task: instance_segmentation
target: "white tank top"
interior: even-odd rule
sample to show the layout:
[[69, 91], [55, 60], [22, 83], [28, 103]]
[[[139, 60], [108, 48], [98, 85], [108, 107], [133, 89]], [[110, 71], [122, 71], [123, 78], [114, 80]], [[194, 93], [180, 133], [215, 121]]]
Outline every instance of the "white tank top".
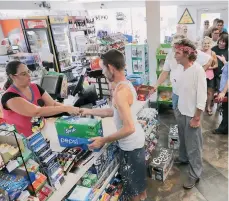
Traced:
[[[132, 151], [136, 149], [141, 148], [144, 146], [145, 142], [145, 135], [144, 131], [139, 123], [137, 119], [137, 114], [135, 110], [134, 109], [137, 99], [137, 96], [136, 91], [131, 82], [127, 81], [123, 81], [121, 82], [120, 82], [116, 85], [115, 90], [116, 90], [119, 85], [124, 84], [128, 85], [130, 88], [133, 95], [133, 104], [129, 107], [131, 107], [132, 120], [133, 119], [135, 127], [135, 132], [132, 134], [118, 141], [119, 145], [120, 148], [125, 151]], [[123, 123], [120, 117], [118, 110], [113, 106], [114, 116], [113, 115], [114, 120], [117, 130], [121, 129], [123, 125]]]

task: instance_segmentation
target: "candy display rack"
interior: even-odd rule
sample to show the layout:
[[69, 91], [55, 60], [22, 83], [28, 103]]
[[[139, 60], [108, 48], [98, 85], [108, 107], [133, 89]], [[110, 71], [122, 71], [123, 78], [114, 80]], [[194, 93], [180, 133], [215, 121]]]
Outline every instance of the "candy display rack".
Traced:
[[[26, 189], [29, 185], [31, 189], [31, 191], [30, 191], [32, 195], [36, 196], [36, 192], [34, 188], [33, 183], [31, 179], [31, 176], [27, 168], [27, 165], [26, 165], [28, 158], [26, 160], [24, 157], [23, 150], [21, 149], [26, 149], [24, 146], [23, 140], [19, 139], [20, 137], [13, 126], [10, 126], [10, 129], [4, 129], [0, 128], [0, 132], [3, 133], [7, 134], [5, 135], [0, 135], [3, 137], [13, 137], [15, 138], [15, 142], [14, 143], [17, 147], [19, 152], [15, 156], [5, 163], [4, 163], [2, 167], [0, 167], [0, 171], [6, 171], [6, 170], [10, 173], [15, 171], [18, 172], [24, 172], [17, 169], [18, 168], [23, 165], [24, 167], [25, 173], [22, 174], [25, 176], [26, 176], [26, 180], [28, 181], [28, 185], [23, 188], [22, 190]], [[21, 159], [21, 163], [22, 164], [18, 163], [17, 158], [20, 157]], [[2, 190], [6, 192], [6, 189], [0, 189]], [[11, 139], [11, 143], [13, 143], [12, 141]], [[30, 154], [29, 156], [31, 156]]]

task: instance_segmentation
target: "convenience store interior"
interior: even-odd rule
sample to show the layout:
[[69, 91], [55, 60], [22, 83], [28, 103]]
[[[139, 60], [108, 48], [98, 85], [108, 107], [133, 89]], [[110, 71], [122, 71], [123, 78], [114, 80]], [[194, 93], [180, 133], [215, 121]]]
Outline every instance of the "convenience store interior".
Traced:
[[[224, 19], [224, 28], [228, 30], [228, 1], [149, 1], [75, 0], [15, 1], [0, 1], [0, 95], [4, 94], [4, 84], [7, 80], [5, 69], [8, 62], [16, 59], [27, 64], [31, 72], [31, 81], [45, 88], [55, 100], [76, 106], [82, 106], [81, 102], [75, 99], [76, 94], [86, 87], [93, 85], [97, 98], [103, 100], [98, 107], [108, 107], [112, 98], [111, 87], [103, 75], [99, 65], [99, 56], [111, 49], [117, 49], [126, 55], [126, 73], [129, 79], [141, 80], [141, 86], [147, 86], [147, 94], [140, 94], [137, 105], [138, 120], [142, 120], [141, 115], [144, 109], [156, 115], [151, 119], [153, 127], [150, 133], [155, 137], [146, 145], [147, 171], [147, 197], [144, 201], [228, 201], [228, 135], [214, 135], [212, 131], [219, 126], [223, 116], [215, 104], [213, 108], [213, 115], [209, 116], [205, 111], [201, 121], [203, 140], [203, 171], [200, 182], [190, 190], [185, 190], [182, 185], [188, 170], [188, 166], [173, 163], [172, 159], [166, 163], [166, 170], [162, 170], [163, 179], [157, 179], [149, 169], [153, 169], [151, 163], [156, 153], [165, 148], [169, 148], [170, 140], [169, 133], [176, 122], [172, 108], [172, 85], [168, 78], [156, 93], [151, 92], [162, 70], [166, 55], [170, 51], [172, 39], [178, 28], [188, 28], [187, 38], [196, 42], [200, 42], [204, 30], [204, 23], [207, 19], [211, 26], [215, 18]], [[29, 178], [27, 184], [23, 190], [16, 190], [17, 194], [8, 193], [6, 189], [1, 189], [1, 179], [0, 183], [0, 201], [7, 201], [11, 200], [26, 201], [31, 197], [31, 201], [66, 201], [114, 201], [118, 200], [123, 201], [121, 187], [112, 189], [114, 180], [119, 181], [118, 169], [119, 163], [114, 153], [115, 148], [106, 146], [97, 152], [82, 152], [79, 159], [77, 150], [64, 152], [67, 141], [61, 142], [58, 135], [56, 118], [47, 118], [45, 125], [41, 133], [51, 148], [59, 157], [57, 162], [61, 165], [61, 157], [67, 154], [76, 157], [65, 170], [64, 163], [60, 172], [55, 172], [55, 179], [42, 170], [40, 163], [32, 157], [34, 150], [30, 151], [25, 147], [24, 154], [19, 146], [17, 156], [2, 160], [0, 148], [0, 179], [2, 173], [7, 171], [19, 176], [28, 174], [27, 167], [15, 173], [24, 162], [27, 154], [26, 164], [31, 161], [29, 173], [36, 167], [36, 174], [45, 175], [45, 180], [40, 183], [35, 178], [36, 186]], [[44, 77], [62, 76], [64, 90], [52, 93], [49, 84], [45, 83]], [[10, 132], [11, 127], [3, 126], [4, 122], [0, 122], [0, 144], [6, 143], [12, 140], [15, 147], [20, 144], [11, 136], [6, 140], [1, 137]], [[116, 131], [112, 118], [101, 119], [104, 136]], [[187, 9], [193, 23], [178, 25]], [[84, 175], [97, 168], [98, 165], [100, 170], [93, 182]], [[74, 191], [79, 186], [84, 186], [87, 191], [82, 199], [76, 200], [79, 195]], [[179, 151], [173, 147], [171, 154], [177, 156]], [[87, 105], [92, 103], [90, 97], [83, 100]]]

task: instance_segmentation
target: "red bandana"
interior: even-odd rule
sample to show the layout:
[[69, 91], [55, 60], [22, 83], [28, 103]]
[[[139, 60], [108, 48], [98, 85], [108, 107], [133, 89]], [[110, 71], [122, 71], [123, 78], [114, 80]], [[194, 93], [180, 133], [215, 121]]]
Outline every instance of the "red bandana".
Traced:
[[174, 46], [175, 48], [176, 49], [180, 50], [184, 52], [188, 52], [188, 54], [195, 53], [193, 54], [197, 54], [197, 51], [192, 48], [188, 46], [180, 45], [176, 45]]

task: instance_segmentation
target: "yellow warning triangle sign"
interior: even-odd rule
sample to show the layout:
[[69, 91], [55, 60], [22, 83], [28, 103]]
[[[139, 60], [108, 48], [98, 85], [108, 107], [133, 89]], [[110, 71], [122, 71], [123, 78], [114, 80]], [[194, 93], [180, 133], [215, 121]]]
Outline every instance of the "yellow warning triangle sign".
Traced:
[[194, 24], [194, 22], [187, 8], [186, 8], [178, 23], [179, 24]]

